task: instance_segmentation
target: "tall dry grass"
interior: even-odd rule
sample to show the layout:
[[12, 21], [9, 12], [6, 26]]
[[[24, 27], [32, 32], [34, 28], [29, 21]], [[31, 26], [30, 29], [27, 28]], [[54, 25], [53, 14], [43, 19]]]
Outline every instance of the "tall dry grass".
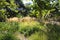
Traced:
[[36, 21], [36, 18], [32, 17], [24, 17], [22, 18], [15, 17], [11, 18], [7, 18], [6, 21], [9, 22], [27, 22]]

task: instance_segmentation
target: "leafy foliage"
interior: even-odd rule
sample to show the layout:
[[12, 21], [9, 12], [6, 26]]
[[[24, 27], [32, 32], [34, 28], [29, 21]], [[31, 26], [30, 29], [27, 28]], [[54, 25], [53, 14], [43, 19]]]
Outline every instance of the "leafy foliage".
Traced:
[[[53, 1], [53, 0], [33, 0], [34, 3], [34, 5], [33, 5], [33, 11], [32, 11], [32, 15], [36, 17], [38, 16], [39, 19], [45, 19], [45, 18], [48, 18], [54, 16], [56, 14], [57, 17], [57, 14], [59, 14], [60, 13], [58, 10], [59, 10], [59, 3], [58, 3], [58, 0]], [[37, 15], [34, 14], [37, 12]], [[51, 16], [51, 15], [53, 15]], [[35, 11], [35, 12], [34, 11]], [[38, 11], [38, 12], [37, 11]], [[34, 13], [33, 13], [34, 12]]]
[[[52, 24], [54, 25], [50, 24], [46, 24], [46, 25], [42, 23], [40, 23], [43, 21], [46, 19], [48, 21], [47, 19], [52, 18], [58, 20], [59, 19], [58, 23], [60, 20], [60, 0], [32, 0], [33, 4], [34, 5], [25, 4], [27, 5], [23, 4], [22, 0], [0, 0], [0, 40], [19, 40], [15, 38], [18, 38], [14, 36], [16, 35], [13, 35], [17, 32], [21, 33], [22, 34], [26, 37], [28, 37], [29, 40], [60, 40], [60, 25]], [[25, 22], [27, 21], [27, 20], [24, 22], [16, 23], [18, 22], [4, 22], [7, 18], [14, 17], [20, 17], [27, 16], [27, 15], [32, 17], [36, 17], [38, 20], [36, 21]], [[39, 20], [40, 20], [42, 21], [40, 22]], [[23, 19], [23, 21], [24, 21], [24, 20]]]
[[15, 35], [14, 35], [9, 32], [9, 33], [6, 34], [0, 33], [0, 40], [18, 40]]
[[19, 31], [18, 30], [18, 23], [14, 22], [10, 23], [2, 22], [4, 23], [0, 23], [0, 40], [17, 40], [19, 39], [15, 36], [15, 32]]
[[8, 33], [9, 32], [13, 33], [17, 31], [18, 31], [18, 26], [19, 28], [18, 23], [15, 22], [14, 24], [14, 22], [10, 23], [2, 22], [4, 23], [0, 23], [0, 32], [4, 33]]
[[[26, 37], [29, 36], [31, 36], [33, 33], [42, 31], [46, 32], [46, 27], [41, 24], [38, 22], [34, 22], [36, 21], [33, 22], [29, 23], [31, 22], [27, 23], [29, 22], [24, 22], [20, 23], [20, 28], [19, 29], [20, 33], [24, 34]], [[24, 24], [24, 25], [23, 26], [23, 24]]]

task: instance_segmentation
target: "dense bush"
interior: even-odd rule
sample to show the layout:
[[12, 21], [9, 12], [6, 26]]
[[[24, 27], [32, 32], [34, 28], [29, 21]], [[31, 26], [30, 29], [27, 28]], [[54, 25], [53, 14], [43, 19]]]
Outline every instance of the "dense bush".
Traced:
[[[25, 4], [23, 4], [22, 0], [0, 0], [0, 40], [17, 40], [14, 34], [17, 32], [18, 36], [19, 34], [19, 39], [20, 37], [19, 33], [20, 35], [20, 33], [24, 35], [26, 37], [28, 37], [28, 40], [60, 40], [60, 25], [59, 26], [55, 24], [52, 25], [52, 23], [50, 24], [44, 25], [46, 24], [39, 23], [39, 22], [43, 22], [44, 21], [45, 23], [46, 19], [48, 21], [58, 21], [59, 23], [60, 24], [59, 20], [60, 22], [60, 0], [31, 0], [33, 1], [33, 5], [28, 4], [27, 6], [27, 2], [25, 7]], [[28, 19], [29, 17], [25, 20], [26, 19], [22, 18], [22, 22], [18, 23], [13, 20], [14, 22], [5, 22], [5, 20], [12, 17], [12, 18], [15, 17], [20, 17], [18, 18], [22, 17], [25, 16], [27, 16], [36, 17], [38, 20], [39, 21], [38, 23], [36, 19], [32, 21], [28, 21], [33, 19], [29, 18], [31, 19]], [[51, 17], [52, 20], [50, 20]], [[17, 21], [19, 22], [21, 20]], [[31, 6], [28, 6], [29, 5]]]
[[[48, 26], [48, 38], [49, 36], [48, 40], [60, 40], [60, 24], [59, 26], [55, 24], [54, 25], [50, 24], [46, 25]], [[59, 36], [58, 37], [58, 35], [59, 35]]]
[[45, 31], [46, 33], [46, 27], [39, 23], [39, 22], [33, 21], [35, 22], [24, 22], [20, 23], [20, 28], [19, 29], [20, 33], [24, 34], [26, 36], [30, 36], [34, 33], [36, 32]]
[[[59, 26], [55, 24], [56, 25], [49, 24], [45, 25], [40, 23], [36, 21], [32, 21], [30, 22], [19, 22], [21, 23], [13, 22], [1, 22], [0, 25], [0, 40], [5, 40], [3, 39], [8, 40], [8, 39], [11, 40], [15, 40], [15, 36], [17, 35], [13, 35], [17, 32], [19, 33], [19, 32], [29, 39], [30, 40], [60, 40], [60, 26]], [[58, 37], [58, 35], [59, 35], [59, 36]], [[17, 40], [17, 39], [16, 38], [16, 40]]]
[[13, 33], [17, 31], [18, 31], [18, 26], [19, 28], [18, 23], [14, 22], [8, 23], [10, 22], [3, 22], [1, 23], [0, 21], [0, 32], [6, 33], [4, 32], [8, 33], [6, 32], [12, 32]]
[[18, 31], [18, 26], [19, 28], [18, 23], [14, 22], [8, 23], [10, 22], [3, 22], [1, 23], [0, 21], [0, 40], [18, 40], [16, 36], [13, 34], [17, 33], [15, 32]]
[[10, 32], [6, 34], [4, 33], [0, 33], [0, 40], [18, 40], [16, 36]]

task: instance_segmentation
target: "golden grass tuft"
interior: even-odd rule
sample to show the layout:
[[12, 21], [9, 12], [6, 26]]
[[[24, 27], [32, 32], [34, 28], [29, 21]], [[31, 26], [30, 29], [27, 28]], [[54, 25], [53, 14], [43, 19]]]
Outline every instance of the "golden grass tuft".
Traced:
[[24, 18], [12, 17], [14, 18], [9, 18], [5, 21], [12, 22], [29, 22], [36, 21], [36, 18], [32, 17], [22, 17]]

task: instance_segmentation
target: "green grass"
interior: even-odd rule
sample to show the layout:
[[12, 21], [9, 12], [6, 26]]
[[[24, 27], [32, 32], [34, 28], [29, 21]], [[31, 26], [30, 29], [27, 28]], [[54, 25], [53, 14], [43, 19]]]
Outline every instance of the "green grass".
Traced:
[[20, 25], [19, 30], [19, 32], [25, 35], [26, 37], [31, 35], [36, 32], [44, 31], [47, 32], [46, 29], [46, 27], [38, 22], [34, 21], [36, 22], [24, 22], [20, 23], [19, 27]]
[[12, 33], [9, 33], [5, 34], [1, 34], [0, 36], [0, 40], [18, 40], [15, 35], [11, 34]]
[[14, 22], [10, 23], [6, 22], [2, 22], [1, 24], [0, 22], [0, 32], [4, 32], [2, 31], [6, 32], [4, 31], [9, 32], [14, 32], [18, 31], [18, 27], [19, 27], [18, 23]]
[[[0, 22], [0, 40], [14, 40], [18, 40], [15, 34], [17, 32], [21, 33], [22, 34], [26, 37], [29, 39], [27, 40], [60, 40], [60, 26], [59, 26], [55, 24], [56, 25], [48, 24], [46, 25], [48, 26], [43, 26], [45, 25], [38, 22], [34, 22], [36, 21], [32, 22], [34, 21], [30, 22], [23, 22], [19, 23], [15, 22]], [[59, 35], [59, 36], [58, 37], [58, 35]], [[15, 39], [15, 38], [16, 38], [17, 39]]]
[[19, 28], [18, 23], [14, 22], [10, 23], [6, 22], [0, 22], [0, 40], [18, 40], [14, 34], [17, 30], [18, 32], [18, 26]]
[[48, 40], [47, 34], [43, 33], [45, 32], [39, 31], [41, 32], [36, 32], [29, 37], [28, 40]]

